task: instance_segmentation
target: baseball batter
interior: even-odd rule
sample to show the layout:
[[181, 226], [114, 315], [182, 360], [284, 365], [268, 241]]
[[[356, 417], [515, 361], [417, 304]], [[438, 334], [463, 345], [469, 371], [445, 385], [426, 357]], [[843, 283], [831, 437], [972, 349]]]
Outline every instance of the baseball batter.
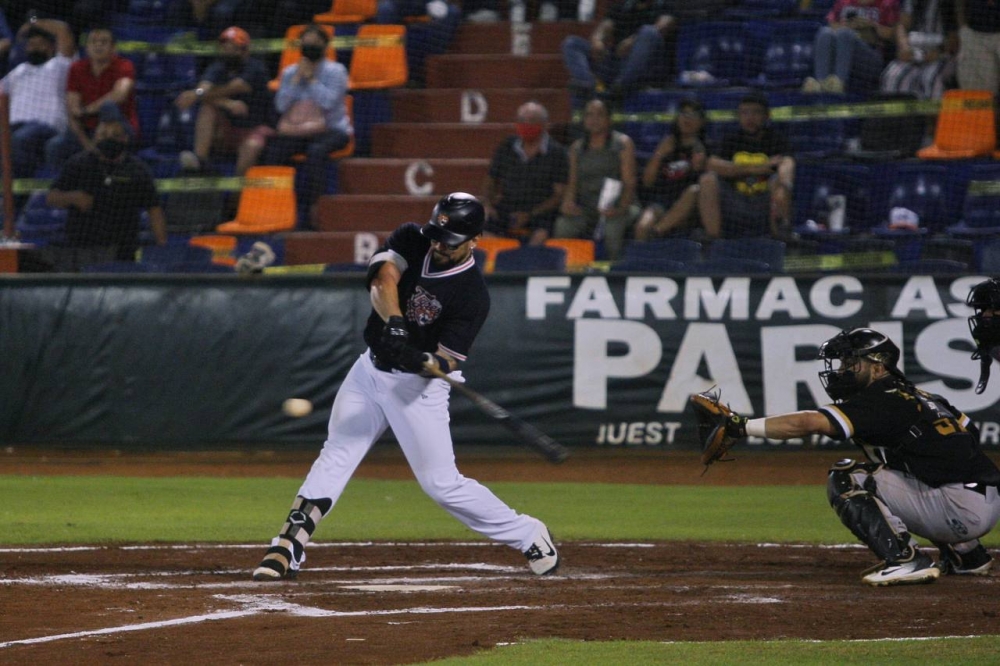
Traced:
[[[826, 367], [819, 377], [834, 403], [821, 408], [756, 419], [730, 414], [725, 429], [733, 437], [755, 436], [786, 440], [818, 433], [836, 439], [850, 439], [866, 453], [869, 463], [846, 459], [835, 464], [828, 475], [828, 498], [844, 525], [883, 561], [862, 574], [863, 582], [876, 586], [931, 582], [943, 574], [987, 575], [993, 559], [979, 541], [1000, 519], [1000, 471], [980, 447], [980, 434], [968, 417], [945, 399], [916, 388], [897, 367], [901, 351], [888, 337], [872, 329], [862, 328], [841, 332], [823, 344], [818, 352]], [[938, 564], [919, 550], [911, 534], [927, 538], [940, 549]]]
[[252, 576], [255, 581], [273, 581], [294, 577], [305, 559], [304, 549], [320, 520], [332, 509], [361, 460], [387, 428], [391, 428], [422, 489], [444, 509], [472, 530], [523, 552], [533, 573], [540, 575], [553, 573], [561, 562], [550, 533], [540, 520], [514, 511], [477, 481], [465, 477], [457, 470], [449, 426], [449, 383], [424, 375], [425, 364], [432, 364], [460, 380], [459, 362], [464, 361], [489, 311], [489, 294], [472, 252], [485, 224], [484, 208], [474, 196], [455, 192], [440, 199], [426, 225], [407, 223], [397, 229], [369, 262], [368, 285], [373, 309], [363, 335], [368, 349], [353, 365], [335, 398], [329, 422], [327, 440], [299, 490], [283, 527]]

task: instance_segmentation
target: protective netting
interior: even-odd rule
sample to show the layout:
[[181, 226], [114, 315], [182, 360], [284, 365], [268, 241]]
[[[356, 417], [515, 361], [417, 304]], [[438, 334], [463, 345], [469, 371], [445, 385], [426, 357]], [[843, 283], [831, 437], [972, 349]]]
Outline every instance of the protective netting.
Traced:
[[[3, 124], [4, 236], [32, 246], [20, 251], [21, 270], [178, 270], [231, 271], [242, 256], [241, 267], [350, 265], [364, 261], [388, 231], [408, 220], [423, 221], [439, 195], [459, 189], [486, 196], [494, 151], [513, 130], [519, 107], [533, 99], [547, 108], [550, 137], [568, 146], [585, 135], [583, 108], [588, 98], [602, 99], [613, 126], [635, 142], [634, 194], [620, 249], [589, 227], [577, 236], [595, 244], [569, 266], [625, 261], [638, 270], [683, 271], [697, 263], [702, 271], [889, 270], [940, 272], [995, 271], [999, 254], [989, 242], [1000, 230], [1000, 169], [994, 162], [997, 65], [987, 54], [1000, 34], [1000, 12], [985, 2], [964, 2], [964, 16], [947, 0], [709, 0], [699, 3], [625, 0], [510, 3], [505, 0], [132, 0], [53, 2], [7, 2], [0, 32], [6, 113]], [[777, 149], [795, 160], [790, 172], [756, 173], [717, 171], [720, 192], [705, 194], [702, 166], [694, 169], [683, 119], [696, 117], [697, 152], [741, 167], [768, 161]], [[756, 148], [733, 138], [747, 103], [762, 109], [778, 143]], [[637, 247], [659, 237], [700, 243], [696, 256], [678, 256]], [[755, 235], [774, 243], [736, 242], [742, 249], [709, 249]], [[778, 189], [788, 201], [753, 196]], [[674, 209], [690, 186], [686, 210]]]

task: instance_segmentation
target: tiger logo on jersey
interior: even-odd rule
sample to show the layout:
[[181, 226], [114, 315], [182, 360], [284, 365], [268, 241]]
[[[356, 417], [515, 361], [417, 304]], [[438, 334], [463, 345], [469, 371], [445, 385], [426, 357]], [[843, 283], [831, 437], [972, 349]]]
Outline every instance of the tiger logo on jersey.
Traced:
[[432, 323], [440, 316], [442, 309], [442, 304], [435, 296], [422, 287], [418, 286], [408, 300], [407, 305], [407, 318], [413, 322], [420, 326], [426, 326]]

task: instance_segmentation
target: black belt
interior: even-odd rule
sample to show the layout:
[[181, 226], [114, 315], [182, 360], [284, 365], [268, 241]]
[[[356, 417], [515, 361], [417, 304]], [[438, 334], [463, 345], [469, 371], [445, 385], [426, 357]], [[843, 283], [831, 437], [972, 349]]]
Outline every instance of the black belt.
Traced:
[[399, 369], [390, 363], [379, 358], [373, 350], [369, 349], [369, 357], [375, 368], [384, 372], [391, 372]]

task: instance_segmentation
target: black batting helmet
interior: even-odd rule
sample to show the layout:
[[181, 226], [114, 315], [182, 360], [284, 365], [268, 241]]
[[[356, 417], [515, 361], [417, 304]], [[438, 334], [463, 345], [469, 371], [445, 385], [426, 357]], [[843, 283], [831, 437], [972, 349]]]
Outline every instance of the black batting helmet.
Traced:
[[[826, 369], [818, 374], [827, 393], [834, 400], [840, 400], [856, 393], [864, 388], [853, 368], [856, 362], [862, 359], [881, 364], [891, 373], [902, 379], [902, 374], [896, 367], [900, 357], [900, 350], [886, 335], [869, 328], [859, 328], [851, 330], [844, 330], [822, 344], [817, 355], [825, 361]], [[839, 367], [834, 367], [834, 361], [840, 361]]]
[[477, 198], [470, 194], [459, 192], [454, 192], [441, 198], [434, 208], [429, 221], [421, 229], [421, 233], [426, 237], [452, 247], [455, 247], [482, 233], [485, 223], [485, 210]]

